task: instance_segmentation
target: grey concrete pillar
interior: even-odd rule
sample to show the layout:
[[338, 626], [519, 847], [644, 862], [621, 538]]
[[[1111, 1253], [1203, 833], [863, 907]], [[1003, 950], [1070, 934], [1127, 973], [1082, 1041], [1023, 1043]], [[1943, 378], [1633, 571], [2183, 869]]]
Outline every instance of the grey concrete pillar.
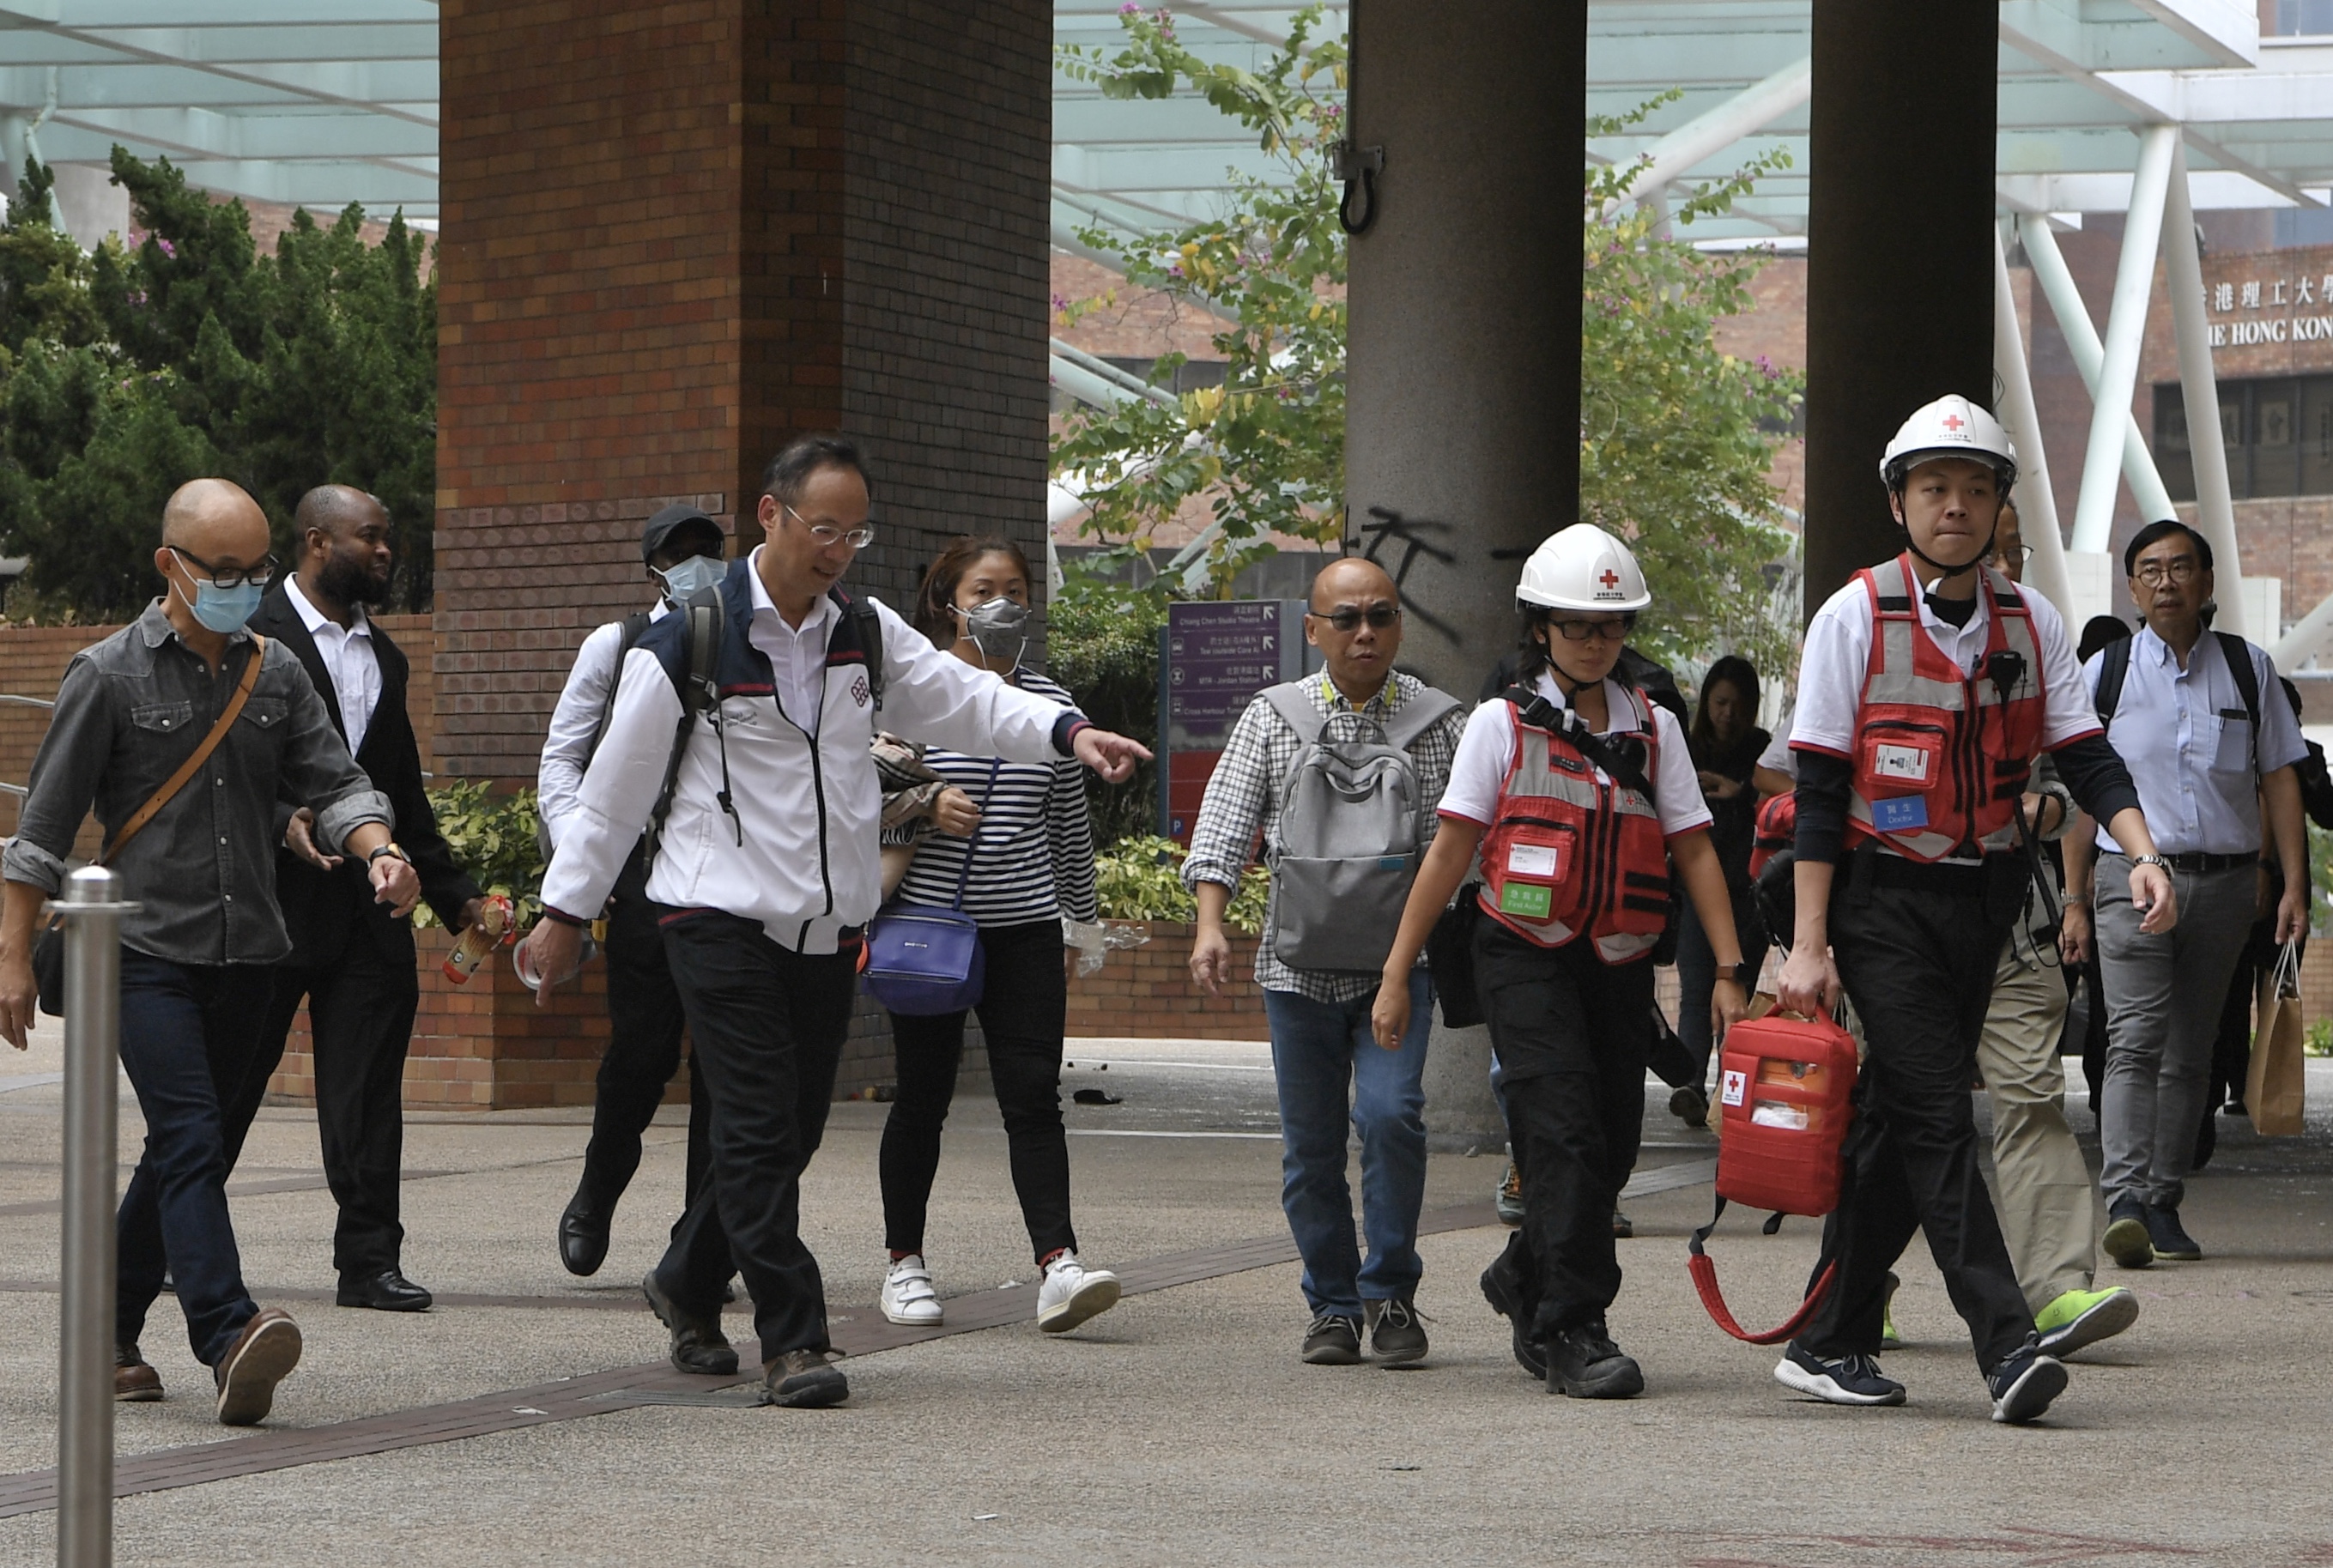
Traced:
[[[1350, 135], [1360, 154], [1384, 149], [1368, 226], [1351, 243], [1347, 484], [1350, 535], [1396, 574], [1409, 610], [1401, 664], [1468, 700], [1517, 636], [1512, 591], [1522, 556], [1548, 533], [1578, 520], [1582, 201], [1578, 152], [1585, 123], [1586, 4], [1579, 0], [1364, 0], [1354, 5]], [[1436, 1028], [1427, 1069], [1427, 1125], [1437, 1147], [1497, 1146], [1504, 1133], [1486, 1082], [1489, 1051], [1484, 1031]]]
[[1858, 569], [1902, 549], [1877, 471], [1886, 443], [1914, 407], [1954, 391], [1989, 404], [1992, 397], [1992, 267], [1999, 6], [1991, 0], [1929, 0], [1918, 5], [1874, 5], [1866, 0], [1814, 0], [1810, 163], [1805, 602], [1809, 614]]

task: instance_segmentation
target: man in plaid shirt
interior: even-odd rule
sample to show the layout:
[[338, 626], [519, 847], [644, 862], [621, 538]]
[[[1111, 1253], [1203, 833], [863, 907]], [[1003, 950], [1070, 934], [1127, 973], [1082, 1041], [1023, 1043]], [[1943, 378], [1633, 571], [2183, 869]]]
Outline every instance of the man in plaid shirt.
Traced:
[[[1312, 1364], [1357, 1364], [1364, 1316], [1376, 1354], [1388, 1366], [1423, 1360], [1428, 1344], [1413, 1304], [1423, 1267], [1415, 1245], [1427, 1167], [1422, 1080], [1433, 994], [1423, 961], [1412, 973], [1411, 1026], [1395, 1050], [1379, 1049], [1370, 1039], [1370, 1011], [1379, 981], [1377, 973], [1291, 969], [1273, 954], [1268, 932], [1256, 962], [1256, 980], [1265, 992], [1283, 1133], [1283, 1207], [1305, 1265], [1302, 1286], [1312, 1314], [1301, 1355]], [[1301, 746], [1298, 734], [1262, 695], [1237, 721], [1210, 780], [1181, 874], [1199, 908], [1190, 970], [1211, 994], [1232, 978], [1223, 917], [1260, 832], [1268, 856], [1281, 845], [1282, 789]], [[1393, 668], [1403, 634], [1397, 586], [1379, 566], [1349, 558], [1331, 564], [1315, 579], [1305, 620], [1307, 641], [1322, 651], [1327, 669], [1303, 684], [1321, 713], [1358, 712], [1384, 723], [1429, 688]], [[1408, 744], [1419, 787], [1417, 834], [1421, 853], [1440, 825], [1435, 808], [1445, 790], [1465, 713], [1454, 709]], [[1365, 1264], [1358, 1249], [1345, 1170], [1348, 1102], [1361, 1143], [1363, 1225], [1369, 1252]]]

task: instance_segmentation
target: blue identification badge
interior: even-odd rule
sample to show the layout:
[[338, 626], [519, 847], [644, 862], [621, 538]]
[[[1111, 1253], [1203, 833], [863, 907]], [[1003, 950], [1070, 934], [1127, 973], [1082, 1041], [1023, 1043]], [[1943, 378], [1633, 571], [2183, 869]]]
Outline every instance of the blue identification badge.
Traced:
[[1912, 796], [1898, 798], [1884, 798], [1872, 802], [1872, 813], [1875, 828], [1887, 833], [1899, 833], [1925, 827], [1928, 822], [1924, 797]]

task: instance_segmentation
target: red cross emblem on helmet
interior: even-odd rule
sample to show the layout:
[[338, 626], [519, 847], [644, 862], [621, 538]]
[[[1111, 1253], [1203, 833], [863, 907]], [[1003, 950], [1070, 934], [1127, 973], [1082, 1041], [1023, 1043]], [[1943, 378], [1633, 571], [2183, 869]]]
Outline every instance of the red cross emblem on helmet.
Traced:
[[1617, 572], [1608, 566], [1598, 580], [1607, 591], [1615, 590], [1619, 581]]
[[1946, 416], [1940, 423], [1943, 427], [1956, 434], [1965, 426], [1966, 422], [1956, 414]]

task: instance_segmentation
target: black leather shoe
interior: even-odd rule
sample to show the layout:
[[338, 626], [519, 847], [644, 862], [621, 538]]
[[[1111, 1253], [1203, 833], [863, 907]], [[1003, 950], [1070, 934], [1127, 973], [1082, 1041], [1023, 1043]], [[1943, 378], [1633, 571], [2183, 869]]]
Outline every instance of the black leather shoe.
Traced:
[[734, 1376], [739, 1367], [736, 1353], [722, 1331], [717, 1312], [707, 1314], [686, 1308], [675, 1302], [664, 1289], [653, 1269], [643, 1277], [642, 1292], [653, 1312], [670, 1332], [669, 1360], [677, 1370], [692, 1374]]
[[336, 1296], [337, 1305], [384, 1311], [414, 1313], [429, 1310], [433, 1304], [433, 1294], [407, 1278], [395, 1266], [379, 1273], [369, 1275], [342, 1275]]
[[611, 1216], [594, 1204], [580, 1186], [563, 1212], [558, 1226], [558, 1244], [562, 1263], [571, 1275], [589, 1277], [600, 1269], [610, 1248]]
[[1547, 1374], [1547, 1356], [1544, 1345], [1531, 1336], [1528, 1320], [1534, 1313], [1524, 1308], [1512, 1279], [1503, 1267], [1503, 1257], [1485, 1269], [1480, 1279], [1481, 1291], [1494, 1312], [1510, 1319], [1512, 1353], [1518, 1365], [1536, 1379], [1543, 1381]]

